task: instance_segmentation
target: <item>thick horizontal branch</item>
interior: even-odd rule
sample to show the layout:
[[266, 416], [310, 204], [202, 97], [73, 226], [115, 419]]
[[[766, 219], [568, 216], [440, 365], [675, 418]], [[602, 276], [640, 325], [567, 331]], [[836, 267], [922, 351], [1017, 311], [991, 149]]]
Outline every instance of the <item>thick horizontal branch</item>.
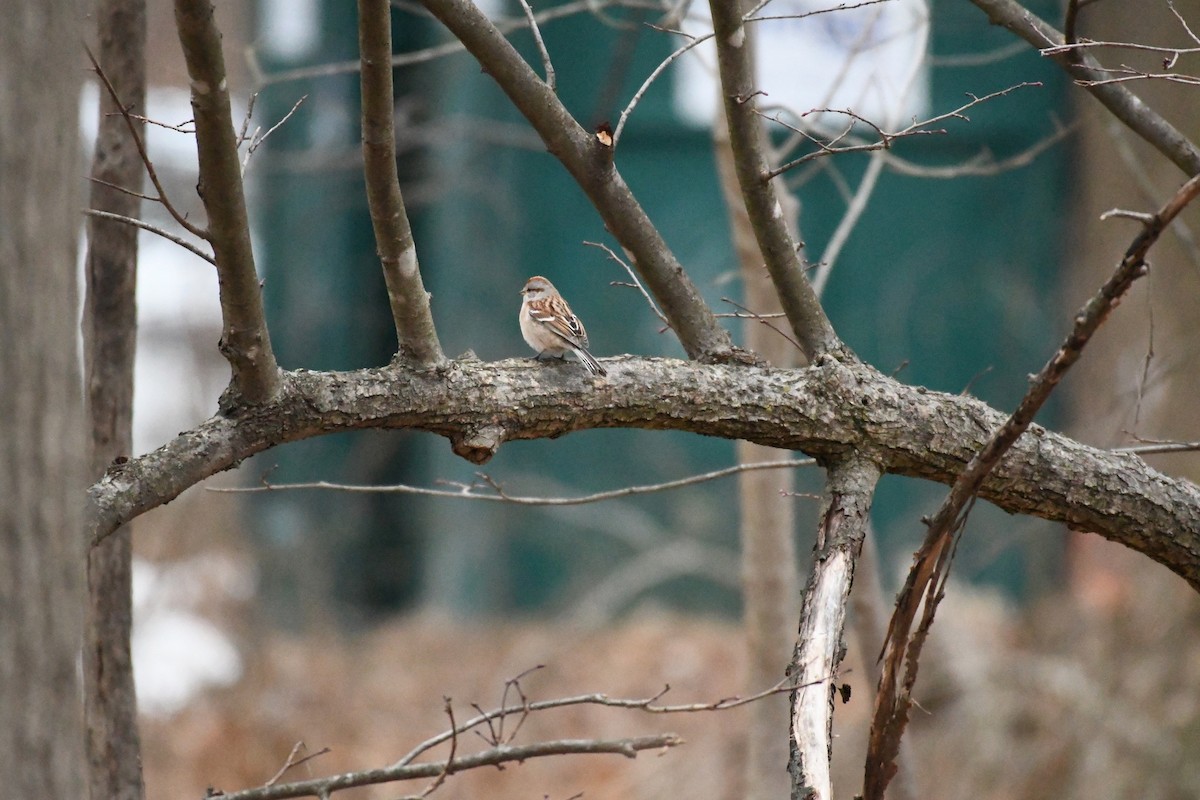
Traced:
[[[99, 540], [136, 515], [168, 502], [196, 483], [273, 446], [336, 431], [371, 428], [424, 430], [447, 437], [456, 453], [478, 464], [487, 461], [504, 441], [545, 438], [598, 427], [679, 430], [798, 451], [826, 460], [855, 451], [890, 473], [950, 483], [1007, 417], [976, 399], [904, 385], [864, 365], [846, 365], [827, 358], [808, 368], [792, 370], [701, 364], [670, 359], [606, 359], [607, 381], [593, 383], [570, 363], [537, 365], [521, 359], [497, 362], [455, 361], [440, 369], [418, 372], [396, 366], [345, 373], [285, 372], [283, 389], [273, 401], [215, 416], [154, 451], [113, 467], [91, 490], [93, 542]], [[1152, 557], [1200, 588], [1200, 490], [1193, 483], [1161, 475], [1136, 456], [1095, 449], [1033, 425], [985, 481], [979, 495], [1007, 511], [1038, 516], [1097, 533]]]

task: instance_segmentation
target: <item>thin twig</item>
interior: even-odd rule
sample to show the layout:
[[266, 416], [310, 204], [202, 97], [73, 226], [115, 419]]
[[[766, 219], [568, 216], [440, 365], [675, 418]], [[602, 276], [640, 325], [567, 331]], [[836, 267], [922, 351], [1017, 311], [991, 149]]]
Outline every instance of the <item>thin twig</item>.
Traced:
[[295, 767], [320, 756], [331, 752], [330, 747], [324, 747], [318, 751], [305, 756], [297, 760], [295, 758], [299, 751], [306, 746], [302, 740], [301, 740], [296, 742], [283, 765], [270, 779], [263, 784], [264, 787], [274, 786], [286, 772]]
[[213, 256], [204, 252], [190, 242], [153, 225], [138, 219], [95, 209], [84, 209], [83, 213], [90, 216], [114, 220], [148, 231], [166, 239], [186, 249], [216, 267], [216, 262]]
[[1065, 126], [1059, 126], [1055, 132], [1044, 137], [1020, 152], [997, 161], [985, 150], [973, 158], [956, 164], [940, 167], [917, 164], [898, 157], [893, 151], [884, 155], [890, 171], [900, 175], [930, 179], [954, 179], [966, 176], [991, 176], [1025, 167], [1050, 148], [1078, 130], [1080, 124], [1075, 123]]
[[[131, 119], [180, 133], [191, 135], [195, 135], [194, 120], [190, 119], [176, 125], [171, 124], [149, 118], [129, 111], [128, 115]], [[185, 128], [184, 125], [193, 125], [193, 128]]]
[[556, 91], [556, 74], [548, 50], [545, 44], [535, 15], [528, 0], [519, 0], [525, 14], [528, 24], [542, 60], [545, 76], [545, 83], [552, 92]]
[[1184, 29], [1187, 34], [1192, 41], [1200, 45], [1200, 38], [1193, 31], [1186, 20], [1175, 7], [1173, 0], [1167, 0], [1167, 7], [1176, 18]]
[[605, 244], [596, 242], [584, 241], [584, 245], [600, 248], [606, 252], [610, 258], [623, 267], [635, 286], [645, 299], [656, 317], [669, 329], [670, 323], [641, 283], [632, 267]]
[[85, 43], [84, 48], [95, 72], [100, 79], [116, 106], [120, 109], [129, 129], [131, 137], [147, 171], [148, 175], [158, 194], [156, 201], [161, 203], [168, 212], [185, 230], [201, 239], [209, 240], [210, 235], [207, 230], [191, 223], [171, 202], [159, 178], [141, 137], [131, 118], [128, 110], [122, 103], [113, 85], [99, 64], [89, 47]]
[[1118, 68], [1097, 69], [1096, 72], [1115, 74], [1119, 77], [1100, 79], [1076, 79], [1075, 83], [1080, 86], [1087, 87], [1095, 87], [1144, 80], [1157, 80], [1188, 85], [1200, 85], [1200, 76], [1196, 76], [1177, 73], [1152, 73], [1123, 66]]
[[289, 111], [274, 125], [263, 134], [257, 137], [257, 130], [250, 140], [247, 151], [242, 163], [242, 170], [244, 174], [250, 159], [253, 154], [268, 138], [271, 135], [283, 125], [296, 113], [302, 103], [307, 99], [308, 95], [306, 94], [300, 97]]
[[[607, 707], [638, 710], [653, 714], [672, 714], [727, 710], [739, 707], [778, 694], [793, 691], [794, 687], [789, 679], [785, 678], [770, 688], [745, 697], [733, 695], [713, 702], [670, 705], [657, 705], [658, 701], [670, 691], [669, 684], [653, 696], [638, 699], [614, 698], [600, 692], [507, 706], [484, 712], [459, 724], [457, 732], [445, 731], [421, 743], [388, 769], [394, 769], [411, 764], [417, 757], [456, 735], [460, 735], [491, 721], [524, 711], [533, 712], [580, 705], [597, 705]], [[822, 680], [828, 680], [829, 676], [822, 676]]]
[[450, 743], [450, 751], [445, 763], [445, 767], [438, 775], [432, 783], [423, 790], [419, 796], [423, 798], [427, 797], [444, 783], [452, 768], [457, 750], [458, 741], [457, 734], [457, 726], [454, 716], [450, 697], [444, 697], [444, 710], [449, 719], [451, 736]]
[[651, 85], [667, 67], [684, 54], [699, 45], [711, 39], [714, 35], [710, 33], [694, 37], [686, 44], [678, 48], [665, 58], [645, 79], [621, 113], [613, 133], [613, 147], [615, 148], [625, 127], [626, 121]]
[[1154, 348], [1155, 330], [1153, 296], [1148, 290], [1146, 297], [1148, 324], [1148, 332], [1147, 351], [1144, 358], [1142, 371], [1136, 389], [1136, 397], [1133, 424], [1134, 431], [1138, 428], [1144, 398], [1145, 390], [1155, 353]]
[[147, 201], [157, 202], [158, 198], [125, 187], [109, 181], [92, 176], [87, 176], [89, 181], [112, 189], [132, 197]]
[[803, 353], [803, 349], [797, 341], [791, 336], [767, 321], [767, 317], [759, 314], [747, 308], [731, 298], [723, 297], [720, 300], [734, 306], [753, 319], [766, 326], [784, 338]]
[[[849, 109], [820, 108], [807, 111], [802, 117], [817, 113], [836, 113], [867, 124], [877, 132], [879, 138], [876, 142], [840, 147], [830, 147], [812, 139], [821, 149], [804, 155], [770, 170], [766, 175], [773, 178], [809, 161], [825, 156], [851, 152], [859, 152], [890, 149], [895, 140], [918, 135], [939, 135], [947, 133], [944, 129], [930, 130], [929, 126], [952, 119], [970, 122], [965, 112], [978, 105], [1009, 94], [1020, 89], [1043, 86], [1042, 82], [1023, 82], [981, 97], [968, 93], [970, 101], [952, 110], [921, 121], [914, 121], [904, 128], [893, 132], [887, 132]], [[776, 117], [772, 117], [773, 121], [779, 122], [794, 131], [801, 130]]]
[[[257, 85], [265, 86], [279, 83], [357, 73], [361, 68], [360, 60], [346, 61], [287, 70], [269, 74], [264, 73], [254, 50], [250, 49], [246, 52], [248, 65]], [[651, 3], [636, 3], [629, 0], [576, 0], [537, 13], [534, 18], [540, 24], [607, 7], [616, 6], [661, 10], [661, 6]], [[455, 40], [414, 51], [393, 55], [390, 62], [393, 67], [411, 66], [462, 52], [467, 48], [460, 40]], [[493, 23], [500, 32], [506, 34], [529, 27], [529, 21], [524, 18], [511, 18]], [[424, 15], [429, 13], [423, 8]]]
[[250, 95], [241, 128], [237, 137], [237, 141], [239, 145], [247, 140], [247, 134], [259, 92], [254, 92]]
[[[542, 506], [565, 506], [578, 505], [668, 490], [709, 481], [748, 471], [768, 469], [809, 467], [815, 465], [815, 459], [793, 459], [795, 460], [759, 462], [738, 465], [689, 477], [657, 484], [633, 486], [571, 498], [553, 498], [509, 495], [485, 474], [480, 474], [483, 484], [454, 484], [461, 488], [454, 490], [444, 490], [398, 484], [378, 486], [338, 484], [324, 481], [288, 484], [270, 484], [264, 481], [262, 486], [248, 487], [208, 487], [208, 491], [223, 493], [234, 493], [312, 489], [340, 491], [354, 493], [392, 493], [509, 503], [517, 505]], [[473, 492], [486, 484], [494, 490], [496, 494], [477, 494]]]

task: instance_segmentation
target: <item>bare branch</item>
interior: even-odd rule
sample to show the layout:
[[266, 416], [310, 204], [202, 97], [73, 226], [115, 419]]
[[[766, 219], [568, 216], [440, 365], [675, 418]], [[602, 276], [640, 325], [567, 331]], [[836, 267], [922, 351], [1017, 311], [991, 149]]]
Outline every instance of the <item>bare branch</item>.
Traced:
[[[524, 358], [488, 363], [459, 359], [446, 371], [413, 371], [399, 366], [335, 373], [300, 371], [285, 373], [288, 391], [255, 413], [211, 418], [151, 452], [113, 466], [90, 490], [88, 537], [95, 543], [138, 514], [171, 500], [187, 488], [275, 445], [335, 432], [371, 428], [425, 431], [447, 438], [455, 450], [481, 464], [505, 441], [549, 438], [596, 427], [675, 430], [748, 441], [825, 458], [855, 447], [891, 473], [951, 484], [984, 441], [980, 432], [998, 429], [1006, 417], [975, 399], [906, 386], [867, 366], [833, 361], [803, 369], [704, 365], [673, 359], [627, 357], [600, 393], [573, 371], [531, 370]], [[1143, 553], [1200, 587], [1200, 487], [1159, 474], [1138, 457], [1092, 448], [1034, 425], [1035, 436], [1022, 437], [982, 485], [981, 496], [1004, 510], [1065, 522], [1074, 528], [1093, 532]], [[687, 386], [685, 406], [678, 396], [664, 396], [662, 386]]]
[[613, 149], [582, 128], [553, 93], [474, 3], [464, 0], [423, 0], [423, 4], [460, 39], [542, 137], [549, 151], [558, 158], [593, 203], [610, 232], [633, 258], [636, 266], [690, 357], [697, 360], [715, 362], [747, 360], [733, 345], [729, 334], [720, 326], [701, 295], [645, 213], [613, 164]]
[[[1120, 85], [1107, 84], [1084, 87], [1118, 119], [1170, 160], [1188, 176], [1200, 174], [1200, 150], [1181, 132], [1127, 89]], [[1015, 0], [970, 0], [996, 24], [1001, 25], [1026, 41], [1039, 51], [1064, 44], [1062, 35]], [[1049, 56], [1055, 60], [1075, 79], [1086, 81], [1104, 77], [1096, 71], [1101, 66], [1085, 52], [1076, 63], [1074, 57], [1066, 53], [1053, 53]]]
[[1143, 80], [1157, 80], [1188, 85], [1195, 85], [1200, 84], [1200, 77], [1196, 76], [1172, 72], [1160, 73], [1154, 73], [1123, 66], [1118, 68], [1104, 68], [1095, 71], [1100, 74], [1116, 75], [1119, 77], [1086, 79], [1077, 79], [1074, 83], [1085, 88], [1105, 86]]
[[1112, 452], [1142, 455], [1193, 452], [1200, 450], [1200, 441], [1192, 441], [1190, 442], [1159, 442], [1129, 446], [1112, 448]]
[[545, 83], [552, 93], [556, 91], [556, 80], [555, 71], [548, 51], [545, 44], [535, 15], [527, 0], [519, 0], [525, 14], [526, 19], [542, 60], [545, 77]]
[[[606, 245], [597, 242], [583, 241], [584, 245], [595, 247], [602, 249], [626, 271], [634, 285], [646, 300], [655, 316], [669, 329], [670, 323], [638, 279], [635, 272], [626, 261], [622, 259]], [[616, 134], [614, 132], [614, 143]]]
[[445, 361], [431, 313], [428, 294], [424, 288], [413, 236], [400, 189], [395, 145], [393, 80], [390, 59], [392, 49], [390, 7], [388, 0], [358, 0], [359, 24], [359, 43], [362, 59], [361, 81], [363, 158], [367, 196], [378, 253], [382, 266], [398, 342], [398, 356], [418, 367], [429, 367]]
[[896, 140], [917, 135], [938, 135], [947, 133], [944, 129], [930, 130], [930, 126], [952, 119], [970, 122], [965, 112], [978, 105], [1009, 94], [1023, 88], [1042, 87], [1041, 82], [1023, 82], [979, 97], [969, 94], [970, 101], [952, 110], [921, 121], [914, 121], [904, 128], [893, 132], [886, 132], [876, 124], [848, 109], [819, 108], [810, 110], [801, 115], [802, 118], [816, 113], [830, 113], [844, 115], [853, 120], [867, 125], [873, 129], [878, 137], [878, 141], [839, 146], [832, 146], [847, 136], [849, 128], [830, 142], [821, 142], [809, 132], [786, 122], [776, 115], [769, 118], [796, 132], [809, 141], [817, 145], [819, 149], [774, 168], [767, 173], [769, 177], [776, 177], [803, 164], [821, 157], [846, 153], [874, 151], [889, 149]]
[[96, 209], [84, 209], [83, 214], [97, 218], [109, 219], [151, 232], [180, 246], [216, 267], [216, 262], [211, 254], [206, 253], [190, 242], [153, 225], [138, 219]]
[[130, 113], [121, 100], [107, 75], [100, 66], [91, 50], [85, 46], [85, 50], [96, 74], [100, 79], [110, 97], [118, 108], [127, 125], [131, 137], [146, 169], [147, 174], [155, 188], [157, 194], [156, 201], [161, 203], [178, 224], [190, 233], [202, 239], [209, 239], [210, 235], [208, 231], [193, 224], [171, 203], [145, 147], [143, 138]]
[[951, 179], [968, 176], [991, 176], [1007, 171], [1019, 169], [1031, 163], [1044, 152], [1076, 131], [1078, 126], [1073, 124], [1060, 127], [1053, 133], [1046, 136], [1018, 153], [1003, 159], [996, 160], [986, 151], [969, 160], [953, 165], [936, 167], [918, 164], [902, 159], [890, 152], [885, 155], [889, 170], [898, 174], [914, 177], [933, 179]]
[[199, 160], [199, 192], [209, 219], [208, 239], [212, 244], [218, 272], [223, 325], [220, 349], [232, 367], [234, 387], [244, 401], [254, 405], [272, 400], [281, 387], [280, 371], [274, 356], [263, 309], [260, 283], [255, 268], [238, 148], [233, 123], [220, 33], [215, 23], [213, 6], [209, 0], [175, 0], [176, 26], [189, 72]]
[[[242, 162], [242, 168], [243, 176], [253, 154], [267, 139], [287, 122], [307, 99], [308, 95], [302, 95], [285, 115], [279, 121], [259, 137], [258, 128], [250, 138], [246, 140], [243, 132], [238, 141], [248, 141], [248, 147]], [[248, 109], [246, 118], [248, 123], [251, 111]]]
[[[1097, 294], [1077, 313], [1070, 335], [1035, 377], [1030, 388], [1010, 418], [992, 434], [985, 446], [975, 455], [955, 481], [945, 501], [927, 524], [929, 529], [897, 601], [883, 652], [884, 665], [870, 736], [864, 792], [865, 800], [882, 800], [887, 785], [895, 771], [895, 759], [908, 716], [921, 646], [943, 592], [944, 583], [952, 560], [956, 535], [965, 525], [969, 509], [986, 477], [1027, 429], [1035, 415], [1135, 280], [1147, 273], [1146, 255], [1168, 225], [1200, 192], [1200, 174], [1187, 182], [1154, 216], [1130, 245], [1115, 271]], [[912, 635], [912, 623], [923, 598], [925, 611], [919, 631]]]
[[316, 758], [320, 756], [331, 752], [330, 747], [324, 747], [317, 751], [298, 759], [296, 757], [305, 746], [302, 740], [296, 742], [285, 761], [285, 762], [275, 774], [263, 784], [266, 788], [275, 785], [283, 775], [293, 768]]
[[853, 230], [862, 216], [877, 184], [886, 162], [881, 151], [872, 154], [866, 168], [851, 201], [836, 227], [819, 259], [820, 264], [812, 279], [813, 290], [819, 298], [822, 294], [843, 247], [848, 241]]
[[[263, 485], [251, 487], [210, 487], [209, 491], [220, 493], [238, 493], [291, 490], [333, 490], [351, 493], [382, 493], [409, 494], [454, 499], [466, 499], [534, 506], [569, 506], [586, 504], [675, 489], [726, 477], [743, 472], [768, 469], [809, 467], [817, 463], [812, 459], [789, 460], [748, 463], [657, 484], [633, 486], [571, 498], [516, 496], [507, 493], [500, 485], [480, 472], [481, 482], [470, 484], [457, 484], [458, 490], [448, 490], [402, 485], [381, 485], [377, 486], [340, 484], [321, 481], [317, 482], [282, 484], [270, 484], [263, 480]], [[475, 491], [486, 486], [493, 490], [494, 494], [479, 494]]]
[[809, 362], [826, 353], [841, 358], [854, 357], [837, 336], [806, 277], [793, 240], [787, 229], [782, 210], [771, 184], [765, 146], [765, 132], [755, 112], [756, 96], [750, 30], [743, 20], [741, 10], [742, 3], [713, 0], [710, 4], [717, 50], [722, 96], [738, 180], [755, 237], [790, 325]]
[[280, 800], [284, 798], [311, 797], [327, 798], [336, 792], [356, 787], [456, 774], [468, 770], [550, 756], [589, 754], [614, 754], [632, 758], [642, 751], [669, 748], [684, 743], [678, 736], [670, 733], [622, 739], [558, 740], [517, 746], [505, 745], [462, 757], [452, 763], [445, 761], [344, 773], [322, 778], [221, 794], [222, 800]]
[[[445, 731], [422, 742], [388, 769], [393, 769], [409, 765], [422, 754], [456, 736], [512, 715], [522, 715], [552, 709], [583, 705], [593, 705], [642, 711], [653, 714], [669, 714], [692, 713], [726, 710], [743, 706], [776, 694], [794, 690], [790, 680], [786, 679], [767, 689], [745, 697], [734, 696], [708, 702], [668, 705], [658, 703], [670, 690], [670, 686], [666, 686], [655, 695], [643, 698], [614, 698], [602, 693], [593, 693], [533, 702], [525, 700], [519, 705], [504, 705], [491, 711], [483, 712], [461, 723], [454, 729]], [[502, 738], [493, 726], [491, 730], [491, 740], [499, 744]]]
[[[361, 68], [361, 60], [356, 60], [299, 68], [264, 74], [252, 49], [247, 54], [249, 65], [258, 85], [265, 86], [279, 83], [357, 73]], [[540, 24], [561, 19], [578, 14], [616, 6], [660, 10], [661, 6], [651, 3], [639, 3], [632, 0], [575, 0], [536, 13], [533, 18]], [[455, 40], [415, 51], [393, 55], [390, 60], [393, 68], [428, 62], [443, 57], [463, 52], [467, 49], [461, 41]], [[494, 23], [499, 32], [506, 34], [529, 27], [528, 18], [522, 17], [499, 20]]]
[[866, 534], [875, 488], [881, 473], [877, 466], [859, 457], [835, 461], [829, 468], [828, 495], [823, 505], [814, 552], [812, 573], [805, 591], [795, 652], [788, 673], [799, 685], [792, 697], [792, 753], [789, 765], [794, 787], [808, 787], [812, 800], [831, 800], [833, 796], [830, 763], [832, 748], [833, 684], [845, 652], [844, 633], [847, 606], [857, 561]]
[[786, 340], [799, 351], [803, 353], [803, 347], [793, 338], [786, 332], [781, 330], [771, 323], [768, 318], [757, 314], [746, 307], [728, 297], [722, 297], [721, 300], [734, 306], [742, 311], [745, 317], [752, 319], [773, 331]]
[[95, 184], [107, 187], [130, 197], [153, 202], [157, 202], [159, 198], [129, 189], [116, 183], [99, 178], [95, 176], [88, 176], [88, 180]]
[[655, 68], [646, 78], [621, 113], [613, 133], [613, 146], [615, 149], [628, 118], [651, 85], [667, 67], [684, 54], [699, 45], [712, 38], [713, 34], [707, 34], [702, 36], [692, 37], [689, 42], [676, 49]]
[[450, 698], [444, 697], [444, 709], [450, 724], [450, 751], [445, 762], [445, 767], [429, 785], [421, 792], [420, 797], [427, 797], [444, 783], [452, 768], [457, 751], [458, 746], [457, 727]]

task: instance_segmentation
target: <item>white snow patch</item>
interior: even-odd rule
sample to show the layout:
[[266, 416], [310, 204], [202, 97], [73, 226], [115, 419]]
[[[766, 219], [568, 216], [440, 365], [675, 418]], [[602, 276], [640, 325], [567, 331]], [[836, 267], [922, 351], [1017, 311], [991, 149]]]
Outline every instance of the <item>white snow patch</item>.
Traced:
[[196, 610], [199, 604], [216, 596], [220, 599], [245, 600], [253, 594], [256, 580], [253, 570], [233, 559], [209, 554], [166, 565], [154, 564], [135, 557], [133, 564], [133, 594], [134, 628], [132, 638], [132, 657], [140, 710], [146, 714], [169, 715], [178, 711], [206, 688], [233, 684], [242, 675], [242, 661], [234, 644], [223, 631]]

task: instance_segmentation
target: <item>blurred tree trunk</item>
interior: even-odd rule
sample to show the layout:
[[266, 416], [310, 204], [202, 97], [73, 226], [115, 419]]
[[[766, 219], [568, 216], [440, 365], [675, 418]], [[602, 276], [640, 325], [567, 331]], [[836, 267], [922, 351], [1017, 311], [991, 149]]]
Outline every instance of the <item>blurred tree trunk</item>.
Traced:
[[7, 796], [17, 798], [78, 798], [84, 796], [82, 724], [78, 672], [84, 586], [82, 516], [84, 446], [77, 351], [77, 260], [81, 162], [79, 148], [80, 29], [81, 9], [69, 0], [25, 0], [7, 9], [0, 27], [0, 253], [0, 409], [0, 618], [0, 771]]
[[[87, 562], [88, 596], [84, 673], [90, 797], [96, 800], [139, 800], [144, 797], [130, 641], [132, 622], [131, 593], [131, 530], [127, 525], [90, 551]], [[133, 383], [137, 315], [135, 294], [138, 230], [112, 219], [89, 219], [84, 326], [86, 384], [91, 430], [90, 478], [97, 481], [114, 458], [131, 456]], [[146, 17], [144, 0], [99, 0], [95, 13], [98, 30], [96, 59], [123, 106], [137, 114], [145, 115], [145, 61]], [[92, 167], [91, 207], [128, 217], [140, 217], [140, 198], [110, 188], [115, 185], [140, 192], [144, 168], [127, 124], [111, 94], [101, 88], [98, 131]], [[140, 136], [145, 123], [134, 122]]]
[[[739, 528], [743, 613], [747, 647], [747, 692], [759, 692], [782, 680], [791, 657], [799, 609], [799, 581], [794, 540], [796, 525], [793, 500], [782, 495], [795, 489], [794, 473], [786, 468], [740, 473], [739, 478]], [[745, 769], [745, 799], [770, 800], [788, 796], [790, 782], [788, 775], [790, 708], [786, 693], [749, 705], [750, 720]], [[732, 238], [740, 266], [744, 305], [757, 314], [774, 314], [782, 310], [774, 286], [766, 270], [745, 209], [735, 171], [727, 126], [722, 117], [714, 127], [717, 166], [730, 220]], [[794, 367], [800, 355], [789, 339], [756, 319], [745, 320], [743, 345], [779, 367]], [[738, 464], [791, 459], [794, 453], [738, 440], [736, 448]], [[795, 220], [796, 206], [794, 198], [781, 192], [779, 199], [788, 219]], [[787, 331], [787, 320], [771, 322]]]

